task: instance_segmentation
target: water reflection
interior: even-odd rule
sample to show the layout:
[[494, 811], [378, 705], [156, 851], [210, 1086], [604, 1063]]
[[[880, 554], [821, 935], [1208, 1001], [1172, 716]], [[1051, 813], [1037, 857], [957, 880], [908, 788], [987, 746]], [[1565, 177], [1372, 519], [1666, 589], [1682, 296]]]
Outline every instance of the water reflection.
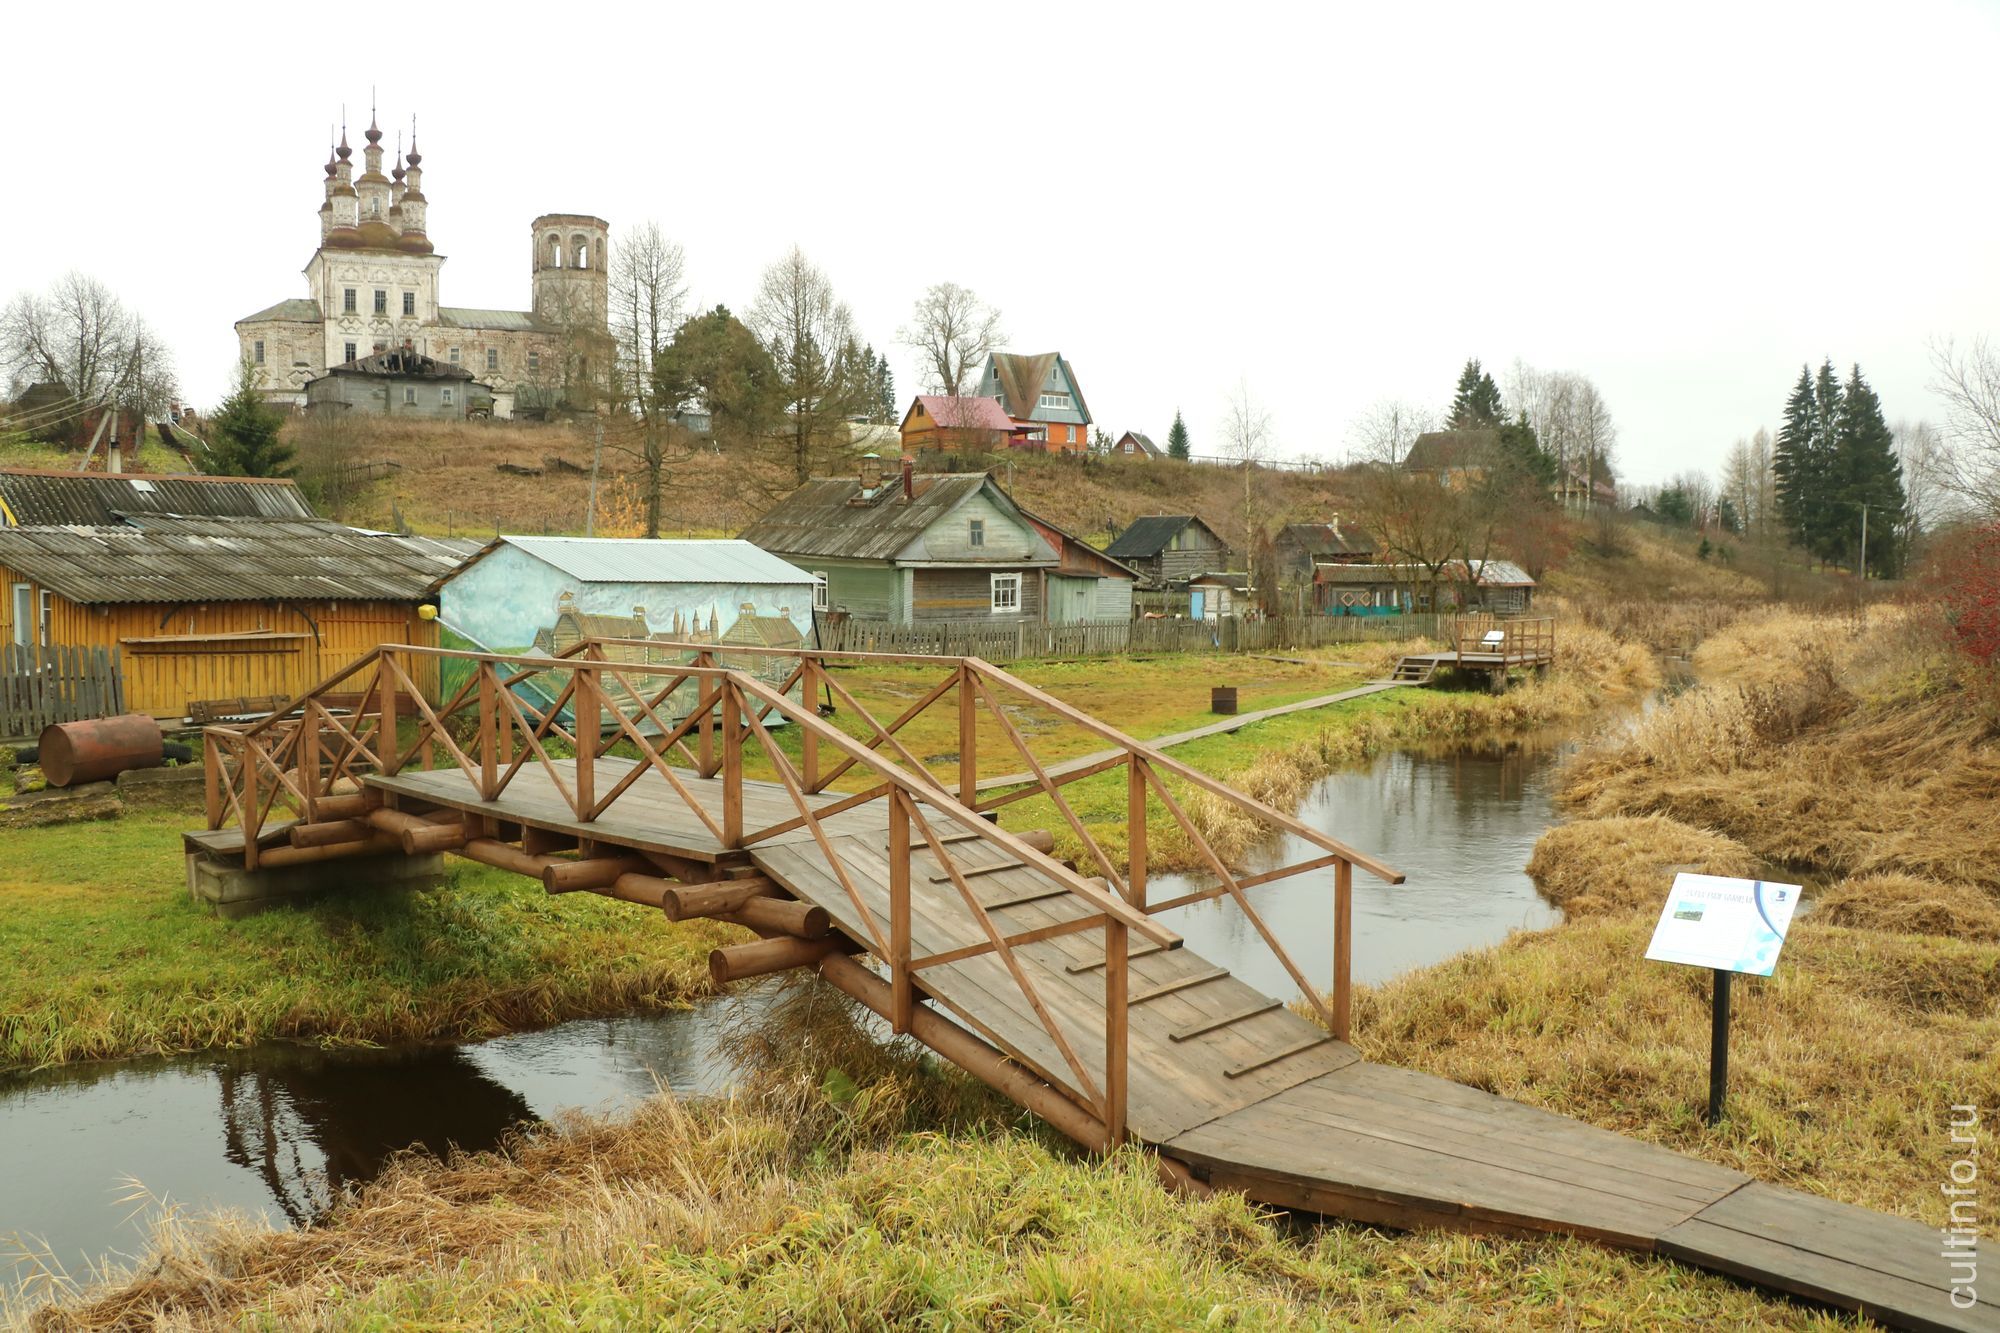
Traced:
[[[1438, 754], [1400, 752], [1384, 756], [1367, 769], [1337, 773], [1319, 782], [1298, 814], [1303, 821], [1404, 871], [1407, 884], [1387, 886], [1362, 871], [1355, 872], [1353, 974], [1357, 981], [1380, 982], [1463, 951], [1499, 942], [1510, 930], [1543, 928], [1559, 921], [1559, 911], [1539, 894], [1523, 869], [1540, 834], [1554, 821], [1550, 772], [1560, 753], [1554, 744], [1525, 744]], [[1247, 890], [1251, 901], [1309, 979], [1322, 986], [1331, 982], [1333, 873], [1330, 868]], [[1161, 914], [1195, 950], [1271, 994], [1295, 996], [1298, 992], [1246, 917], [1226, 899]], [[1313, 858], [1318, 850], [1290, 836], [1250, 860], [1253, 873]], [[1206, 886], [1198, 877], [1159, 877], [1149, 891], [1162, 898]]]
[[[717, 1092], [736, 1080], [738, 1067], [717, 1048], [713, 1010], [576, 1022], [475, 1044], [420, 1046], [371, 1051], [326, 1051], [275, 1043], [235, 1052], [68, 1067], [0, 1081], [0, 1242], [12, 1232], [25, 1250], [42, 1252], [75, 1274], [98, 1256], [142, 1247], [145, 1211], [129, 1202], [136, 1181], [151, 1198], [200, 1210], [235, 1209], [279, 1226], [303, 1224], [323, 1212], [344, 1190], [373, 1178], [393, 1153], [414, 1148], [437, 1154], [494, 1147], [513, 1127], [569, 1108], [608, 1109], [640, 1099], [663, 1084], [685, 1093]], [[37, 1265], [0, 1259], [0, 1282], [28, 1277]], [[729, 1004], [761, 1006], [764, 994], [752, 990]]]

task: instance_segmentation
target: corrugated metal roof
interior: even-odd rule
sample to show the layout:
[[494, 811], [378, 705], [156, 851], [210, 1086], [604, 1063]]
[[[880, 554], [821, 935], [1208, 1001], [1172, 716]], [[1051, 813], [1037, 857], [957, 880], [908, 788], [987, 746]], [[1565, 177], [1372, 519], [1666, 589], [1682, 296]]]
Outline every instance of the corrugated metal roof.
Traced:
[[125, 527], [49, 527], [0, 530], [0, 564], [78, 604], [267, 601], [417, 601], [439, 576], [463, 562], [466, 553], [447, 549], [438, 540], [365, 533], [325, 521], [211, 521], [163, 519], [151, 531]]
[[[1416, 564], [1343, 564], [1319, 563], [1314, 566], [1314, 582], [1325, 584], [1418, 584], [1432, 582], [1434, 575], [1430, 569]], [[1534, 587], [1536, 581], [1515, 563], [1500, 560], [1478, 561], [1469, 561], [1471, 569], [1477, 572], [1478, 585], [1488, 587]], [[1447, 561], [1434, 576], [1449, 582], [1464, 581], [1467, 562]]]
[[323, 316], [317, 302], [308, 298], [288, 298], [244, 318], [237, 323], [247, 323], [281, 321], [323, 323]]
[[112, 526], [129, 516], [150, 513], [212, 517], [313, 519], [315, 515], [293, 481], [210, 477], [191, 474], [82, 473], [0, 468], [0, 498], [9, 517], [0, 520], [11, 526], [85, 525]]
[[[858, 503], [861, 490], [858, 478], [815, 479], [800, 487], [746, 529], [740, 536], [765, 550], [787, 556], [894, 560], [935, 522], [990, 483], [986, 473], [924, 475], [914, 478], [917, 495], [909, 502], [901, 500], [901, 478], [892, 472], [885, 476], [881, 493], [872, 502]], [[992, 493], [1011, 508], [1003, 493], [995, 486]]]
[[811, 585], [811, 576], [744, 539], [675, 539], [503, 536], [498, 541], [515, 547], [583, 582], [598, 582]]
[[449, 307], [439, 306], [439, 323], [450, 326], [471, 329], [534, 331], [542, 327], [531, 312]]

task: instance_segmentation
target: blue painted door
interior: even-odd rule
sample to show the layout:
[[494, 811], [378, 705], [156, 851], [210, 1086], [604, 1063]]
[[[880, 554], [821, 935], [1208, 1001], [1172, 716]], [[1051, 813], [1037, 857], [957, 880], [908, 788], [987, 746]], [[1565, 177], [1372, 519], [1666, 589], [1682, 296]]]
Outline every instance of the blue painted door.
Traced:
[[1201, 589], [1193, 589], [1190, 594], [1190, 613], [1192, 618], [1199, 620], [1204, 618], [1204, 603], [1205, 591]]

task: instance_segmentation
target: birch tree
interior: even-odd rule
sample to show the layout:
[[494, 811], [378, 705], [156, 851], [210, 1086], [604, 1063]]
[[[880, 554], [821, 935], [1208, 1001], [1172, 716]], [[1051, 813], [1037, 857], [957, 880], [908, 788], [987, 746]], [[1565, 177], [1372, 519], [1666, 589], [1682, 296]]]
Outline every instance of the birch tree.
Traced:
[[1000, 312], [981, 300], [973, 291], [950, 281], [932, 285], [916, 302], [910, 323], [899, 332], [899, 341], [915, 353], [924, 372], [926, 387], [934, 393], [957, 399], [970, 390], [989, 355], [1003, 343]]

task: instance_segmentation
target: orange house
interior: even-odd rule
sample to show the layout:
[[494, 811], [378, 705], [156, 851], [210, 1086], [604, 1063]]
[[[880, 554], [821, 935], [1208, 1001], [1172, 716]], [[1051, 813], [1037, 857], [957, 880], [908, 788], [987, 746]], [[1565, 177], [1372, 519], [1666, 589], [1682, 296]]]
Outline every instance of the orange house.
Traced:
[[1019, 446], [1027, 433], [1014, 422], [996, 399], [984, 397], [956, 397], [937, 395], [921, 395], [914, 399], [901, 424], [902, 452], [912, 455], [921, 448], [985, 452], [1008, 446]]
[[991, 353], [978, 390], [979, 395], [996, 399], [1023, 435], [1021, 447], [1055, 453], [1083, 455], [1089, 447], [1091, 418], [1070, 366], [1059, 352], [1039, 354]]

